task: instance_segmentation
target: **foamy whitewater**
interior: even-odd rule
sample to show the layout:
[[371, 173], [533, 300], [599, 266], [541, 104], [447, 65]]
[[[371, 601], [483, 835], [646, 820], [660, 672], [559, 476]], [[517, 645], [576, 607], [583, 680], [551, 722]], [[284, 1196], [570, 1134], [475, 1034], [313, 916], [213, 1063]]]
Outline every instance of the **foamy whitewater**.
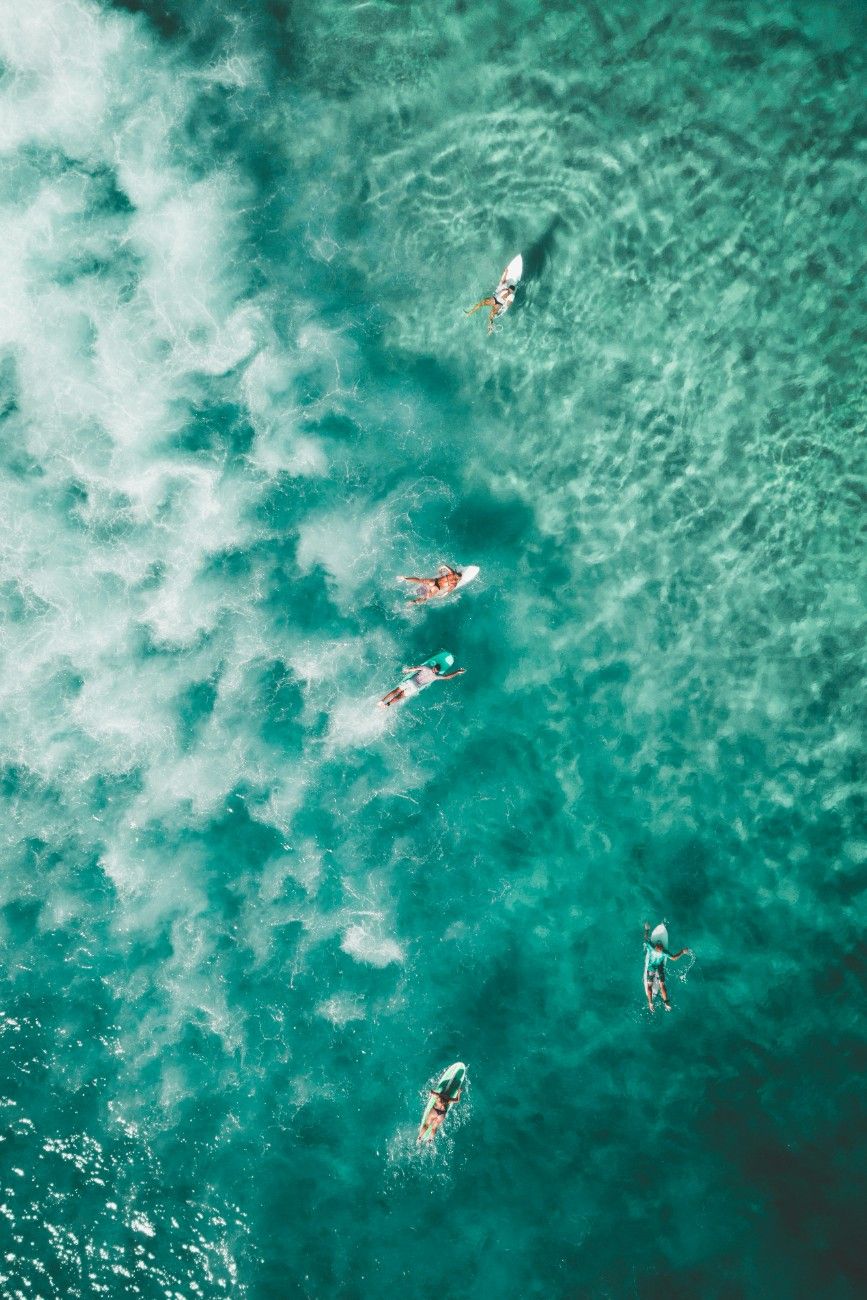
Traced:
[[[320, 0], [0, 0], [0, 628], [0, 1296], [15, 1297], [426, 1298], [453, 1291], [481, 1299], [856, 1296], [864, 1291], [865, 789], [864, 8], [794, 1], [745, 3]], [[642, 923], [667, 920], [673, 946], [698, 954], [685, 982], [669, 976], [674, 1013], [649, 1015], [642, 990]], [[468, 1087], [428, 1149], [414, 1142], [427, 1086], [454, 1060], [468, 1062]], [[389, 711], [374, 705], [410, 666], [445, 647], [467, 673]], [[396, 574], [431, 574], [440, 562], [480, 565], [479, 579], [445, 603], [411, 606]], [[526, 269], [513, 307], [488, 338], [483, 313], [465, 316], [519, 250]]]

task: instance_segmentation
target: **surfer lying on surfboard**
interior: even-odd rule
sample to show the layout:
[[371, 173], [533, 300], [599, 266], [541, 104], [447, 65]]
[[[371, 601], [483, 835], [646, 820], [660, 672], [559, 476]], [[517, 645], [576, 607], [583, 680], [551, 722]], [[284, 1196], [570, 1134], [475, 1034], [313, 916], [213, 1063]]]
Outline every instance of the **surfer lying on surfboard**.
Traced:
[[[675, 961], [691, 950], [683, 948], [676, 955], [668, 952], [661, 938], [656, 938], [657, 930], [651, 936], [649, 923], [645, 922], [644, 927], [645, 971], [645, 990], [650, 1011], [654, 1011], [653, 997], [655, 991], [659, 989], [666, 1011], [672, 1011], [665, 983], [665, 968], [667, 960]], [[663, 931], [665, 927], [657, 927]], [[665, 932], [667, 943], [667, 930]]]
[[456, 1062], [445, 1071], [437, 1081], [434, 1087], [428, 1090], [428, 1100], [424, 1109], [417, 1139], [420, 1144], [432, 1142], [439, 1126], [442, 1122], [450, 1106], [459, 1100], [466, 1075], [466, 1065], [462, 1062]]
[[459, 585], [462, 575], [462, 571], [443, 564], [439, 566], [437, 576], [433, 578], [399, 575], [401, 580], [412, 583], [419, 584], [419, 595], [409, 603], [423, 603], [430, 599], [448, 594]]
[[472, 314], [483, 306], [491, 307], [488, 324], [488, 334], [493, 333], [493, 323], [497, 317], [507, 311], [514, 301], [517, 282], [521, 279], [523, 267], [522, 258], [520, 254], [509, 263], [505, 269], [493, 295], [482, 299], [471, 308], [465, 311], [467, 315]]
[[462, 674], [467, 670], [460, 668], [448, 673], [442, 673], [442, 663], [435, 659], [416, 667], [403, 668], [403, 674], [413, 674], [399, 686], [387, 693], [379, 702], [379, 707], [387, 707], [414, 695], [437, 680], [444, 681]]
[[429, 1141], [434, 1137], [450, 1106], [457, 1103], [462, 1095], [459, 1088], [455, 1096], [450, 1096], [446, 1093], [432, 1090], [430, 1094], [434, 1099], [433, 1107], [423, 1121], [419, 1132], [418, 1141], [422, 1141], [426, 1136]]

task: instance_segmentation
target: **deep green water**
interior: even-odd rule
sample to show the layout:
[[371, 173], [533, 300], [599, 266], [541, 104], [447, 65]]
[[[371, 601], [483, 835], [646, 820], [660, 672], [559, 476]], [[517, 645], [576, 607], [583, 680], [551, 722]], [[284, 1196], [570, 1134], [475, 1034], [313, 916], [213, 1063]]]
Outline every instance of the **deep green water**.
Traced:
[[[0, 441], [2, 672], [0, 687], [0, 1293], [4, 1297], [336, 1298], [853, 1298], [865, 1289], [865, 741], [865, 9], [858, 3], [395, 2], [332, 0], [0, 0]], [[674, 1014], [643, 1009], [641, 924], [662, 919], [699, 957], [686, 982], [670, 979]], [[413, 1145], [426, 1082], [457, 1057], [469, 1063], [469, 1088], [431, 1152]], [[410, 609], [393, 575], [432, 571], [439, 559], [482, 565], [481, 579], [451, 604]], [[468, 673], [389, 713], [372, 707], [401, 669], [446, 646]], [[515, 307], [489, 339], [481, 316], [463, 317], [519, 249], [527, 270]]]

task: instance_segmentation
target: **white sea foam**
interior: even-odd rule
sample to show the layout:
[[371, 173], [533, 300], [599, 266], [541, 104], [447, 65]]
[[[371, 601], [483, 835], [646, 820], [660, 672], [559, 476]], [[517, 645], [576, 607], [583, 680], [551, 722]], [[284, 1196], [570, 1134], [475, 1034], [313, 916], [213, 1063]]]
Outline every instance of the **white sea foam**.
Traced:
[[284, 472], [296, 477], [320, 477], [328, 471], [328, 454], [321, 441], [298, 430], [299, 416], [295, 385], [301, 372], [306, 376], [305, 383], [313, 376], [321, 383], [325, 395], [318, 402], [305, 408], [306, 419], [314, 417], [321, 406], [331, 409], [342, 404], [343, 385], [355, 367], [350, 347], [341, 336], [305, 322], [305, 310], [299, 307], [295, 311], [299, 320], [294, 348], [291, 353], [272, 335], [262, 338], [258, 352], [245, 369], [241, 385], [251, 424], [257, 434], [251, 453], [251, 461], [268, 475]]
[[339, 700], [330, 711], [328, 735], [329, 748], [336, 749], [363, 747], [381, 738], [387, 727], [389, 719], [386, 711], [377, 707], [376, 697], [367, 696]]
[[370, 511], [360, 500], [339, 509], [308, 517], [299, 530], [297, 560], [302, 572], [308, 572], [317, 565], [328, 573], [335, 602], [343, 609], [349, 609], [364, 598], [371, 575], [380, 573], [384, 558], [393, 548], [397, 529], [393, 504], [386, 501]]
[[354, 1021], [364, 1020], [366, 1014], [363, 1004], [360, 998], [351, 995], [341, 994], [336, 994], [321, 1003], [316, 1007], [316, 1013], [339, 1028]]
[[[329, 469], [328, 448], [315, 433], [297, 428], [299, 374], [317, 381], [329, 410], [353, 402], [357, 360], [343, 332], [312, 323], [313, 307], [296, 302], [287, 332], [274, 326], [276, 301], [250, 285], [244, 227], [251, 189], [232, 164], [216, 165], [186, 128], [207, 77], [164, 58], [144, 24], [71, 0], [47, 0], [36, 6], [0, 5], [0, 54], [8, 72], [0, 92], [0, 151], [28, 183], [0, 183], [4, 244], [0, 338], [17, 401], [7, 426], [18, 454], [39, 464], [39, 473], [0, 478], [0, 505], [7, 523], [0, 574], [24, 612], [6, 628], [0, 692], [5, 754], [60, 791], [60, 802], [32, 813], [35, 833], [63, 840], [87, 782], [129, 781], [77, 829], [113, 888], [112, 942], [122, 952], [143, 939], [171, 944], [156, 990], [132, 974], [117, 996], [149, 1009], [126, 1020], [122, 1056], [132, 1072], [200, 1018], [232, 1053], [244, 1038], [218, 977], [220, 961], [206, 923], [214, 866], [178, 838], [210, 818], [229, 818], [231, 794], [242, 787], [258, 826], [287, 836], [287, 856], [268, 861], [240, 891], [237, 935], [256, 962], [273, 954], [276, 934], [299, 915], [281, 897], [293, 883], [307, 891], [299, 964], [310, 947], [348, 932], [348, 910], [322, 911], [316, 896], [326, 866], [320, 852], [290, 839], [318, 754], [287, 765], [250, 716], [250, 694], [270, 664], [282, 663], [300, 684], [304, 723], [334, 709], [322, 754], [375, 740], [384, 725], [378, 712], [357, 699], [372, 677], [351, 635], [329, 642], [278, 635], [259, 603], [272, 574], [253, 548], [269, 532], [256, 513], [273, 476], [322, 477]], [[213, 393], [247, 419], [255, 437], [247, 460], [234, 466], [220, 444], [210, 456], [184, 452], [178, 440]], [[185, 740], [179, 730], [179, 700], [207, 682], [212, 702]], [[311, 571], [329, 545], [319, 519], [299, 530], [301, 571]], [[77, 924], [73, 895], [58, 875], [43, 915], [56, 925]], [[240, 88], [259, 76], [254, 60], [215, 64], [211, 79]], [[344, 540], [332, 554], [335, 586], [349, 609], [353, 574]], [[375, 964], [400, 960], [395, 941], [372, 937], [350, 941]], [[217, 569], [222, 556], [244, 555], [244, 570], [227, 581]], [[390, 527], [386, 510], [371, 529], [370, 546], [383, 546]], [[164, 1083], [172, 1106], [188, 1089], [180, 1075]]]
[[382, 935], [380, 927], [375, 923], [355, 924], [348, 927], [341, 942], [341, 948], [357, 961], [382, 968], [394, 963], [402, 963], [404, 959], [404, 951], [395, 940]]

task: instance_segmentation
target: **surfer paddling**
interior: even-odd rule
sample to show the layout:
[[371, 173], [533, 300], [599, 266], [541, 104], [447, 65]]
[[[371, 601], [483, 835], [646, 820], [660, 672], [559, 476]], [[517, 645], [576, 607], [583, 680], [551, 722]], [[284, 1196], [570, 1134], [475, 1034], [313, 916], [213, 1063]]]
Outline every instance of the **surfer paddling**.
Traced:
[[500, 315], [506, 312], [514, 301], [517, 282], [521, 279], [523, 268], [522, 258], [520, 253], [505, 269], [493, 295], [483, 298], [470, 309], [465, 310], [465, 314], [470, 315], [484, 306], [491, 307], [488, 323], [488, 334], [493, 333], [494, 320]]
[[380, 707], [387, 707], [415, 695], [435, 681], [446, 681], [464, 673], [466, 669], [460, 668], [448, 673], [443, 673], [441, 662], [434, 661], [415, 667], [406, 667], [402, 670], [404, 674], [413, 674], [389, 692], [378, 702]]
[[683, 948], [676, 955], [668, 952], [661, 940], [652, 941], [649, 923], [645, 922], [644, 927], [645, 971], [645, 990], [650, 1011], [654, 1011], [653, 997], [657, 987], [666, 1010], [671, 1012], [672, 1008], [668, 996], [665, 981], [666, 960], [675, 961], [691, 950]]
[[462, 1095], [460, 1088], [453, 1097], [446, 1093], [431, 1090], [430, 1094], [434, 1099], [433, 1107], [421, 1125], [417, 1141], [420, 1142], [426, 1138], [432, 1141], [450, 1106], [457, 1103]]
[[456, 1062], [445, 1071], [432, 1088], [428, 1088], [428, 1100], [425, 1106], [418, 1132], [418, 1140], [419, 1144], [432, 1142], [449, 1108], [460, 1099], [466, 1075], [466, 1065], [461, 1062]]
[[493, 333], [493, 325], [495, 318], [507, 310], [514, 300], [515, 294], [515, 285], [507, 285], [498, 287], [494, 295], [482, 299], [470, 309], [465, 310], [465, 314], [470, 315], [484, 306], [489, 306], [491, 309], [488, 322], [488, 334]]
[[410, 603], [423, 603], [433, 598], [446, 596], [459, 585], [462, 575], [462, 571], [447, 565], [443, 564], [438, 567], [437, 576], [428, 578], [414, 576], [398, 575], [401, 580], [419, 585], [418, 595]]

